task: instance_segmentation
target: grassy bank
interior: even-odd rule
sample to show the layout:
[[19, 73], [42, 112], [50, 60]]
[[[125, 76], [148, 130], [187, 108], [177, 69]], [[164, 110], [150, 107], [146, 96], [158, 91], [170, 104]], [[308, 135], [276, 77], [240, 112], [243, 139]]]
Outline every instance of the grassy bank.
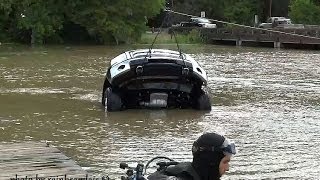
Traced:
[[[199, 35], [199, 33], [197, 30], [193, 30], [188, 34], [176, 34], [177, 40], [179, 44], [199, 44], [203, 43]], [[176, 43], [175, 40], [174, 36], [172, 36], [166, 32], [161, 32], [158, 36], [156, 42], [154, 43], [159, 44], [167, 44]], [[144, 44], [151, 44], [154, 40], [154, 39], [157, 34], [157, 32], [153, 33], [149, 32], [145, 32], [147, 33], [143, 34], [139, 42], [137, 43]]]
[[[204, 44], [200, 36], [199, 31], [195, 30], [191, 30], [188, 34], [180, 34], [176, 33], [176, 37], [179, 44]], [[166, 31], [162, 31], [158, 36], [156, 40], [155, 44], [176, 44], [176, 42], [174, 36], [170, 34]], [[142, 33], [141, 39], [136, 42], [136, 44], [151, 44], [154, 40], [157, 34], [157, 32], [152, 33], [151, 31], [148, 31], [143, 34]], [[30, 46], [27, 44], [22, 44], [13, 42], [9, 43], [6, 43], [0, 42], [0, 50], [5, 49], [12, 46]], [[36, 45], [36, 47], [41, 47], [45, 45], [44, 43], [43, 45]], [[62, 44], [58, 44], [63, 46], [68, 45], [69, 44]], [[86, 45], [91, 45], [93, 44], [89, 43]], [[86, 44], [86, 43], [80, 43], [82, 44]], [[55, 44], [50, 44], [52, 45], [57, 45]], [[46, 45], [50, 45], [48, 44], [46, 44]]]

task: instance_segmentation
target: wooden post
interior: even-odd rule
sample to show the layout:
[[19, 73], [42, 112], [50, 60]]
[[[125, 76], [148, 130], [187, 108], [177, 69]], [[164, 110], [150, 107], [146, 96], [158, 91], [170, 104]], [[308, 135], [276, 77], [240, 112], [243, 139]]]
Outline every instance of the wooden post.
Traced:
[[281, 48], [281, 42], [277, 41], [275, 41], [274, 44], [274, 48]]
[[236, 46], [242, 46], [242, 41], [243, 40], [240, 39], [236, 40]]
[[272, 0], [269, 0], [269, 17], [272, 17]]

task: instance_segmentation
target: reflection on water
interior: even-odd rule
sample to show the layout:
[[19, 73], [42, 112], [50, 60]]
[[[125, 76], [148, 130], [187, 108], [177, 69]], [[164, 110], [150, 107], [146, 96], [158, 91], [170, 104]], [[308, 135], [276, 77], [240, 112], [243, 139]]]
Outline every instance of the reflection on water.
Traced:
[[196, 46], [186, 45], [182, 48], [192, 55], [207, 71], [209, 79], [208, 86], [213, 103], [212, 112], [201, 112], [193, 110], [129, 110], [121, 112], [106, 113], [100, 105], [101, 89], [109, 59], [131, 47], [73, 47], [69, 48], [55, 47], [44, 49], [0, 49], [0, 85], [0, 141], [7, 142], [34, 141], [49, 141], [87, 170], [94, 173], [118, 178], [124, 171], [118, 168], [120, 162], [134, 163], [139, 162], [145, 163], [153, 157], [163, 155], [179, 161], [191, 161], [191, 144], [202, 132], [211, 131], [222, 133], [234, 140], [238, 148], [238, 154], [232, 159], [230, 171], [223, 179], [269, 179], [273, 178], [290, 179], [315, 179], [319, 177], [320, 156], [317, 152], [320, 145], [320, 53], [316, 51], [297, 51], [209, 46]]

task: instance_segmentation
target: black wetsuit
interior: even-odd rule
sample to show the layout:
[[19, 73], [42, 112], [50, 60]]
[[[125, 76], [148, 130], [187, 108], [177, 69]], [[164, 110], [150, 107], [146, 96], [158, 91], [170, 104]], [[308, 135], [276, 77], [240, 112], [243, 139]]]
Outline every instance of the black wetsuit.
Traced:
[[186, 162], [182, 163], [178, 163], [180, 164], [174, 166], [170, 166], [165, 169], [158, 171], [148, 176], [148, 180], [201, 180], [199, 176], [193, 167], [192, 168], [191, 162]]
[[176, 165], [167, 167], [152, 174], [147, 178], [150, 180], [220, 180], [221, 174], [220, 176], [219, 167], [220, 163], [224, 156], [225, 156], [223, 152], [219, 149], [224, 142], [225, 138], [219, 134], [211, 133], [205, 133], [198, 138], [194, 143], [192, 149], [193, 157], [193, 161], [191, 162], [180, 163]]

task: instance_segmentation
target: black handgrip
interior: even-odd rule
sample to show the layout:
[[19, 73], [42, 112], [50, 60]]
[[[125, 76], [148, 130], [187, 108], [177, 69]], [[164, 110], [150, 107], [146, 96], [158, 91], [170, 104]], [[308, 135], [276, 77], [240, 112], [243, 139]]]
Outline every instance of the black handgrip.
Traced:
[[128, 164], [126, 163], [120, 163], [120, 168], [123, 169], [128, 168]]
[[156, 163], [157, 165], [161, 167], [173, 165], [177, 165], [179, 163], [175, 161], [170, 161], [168, 162], [160, 162]]

